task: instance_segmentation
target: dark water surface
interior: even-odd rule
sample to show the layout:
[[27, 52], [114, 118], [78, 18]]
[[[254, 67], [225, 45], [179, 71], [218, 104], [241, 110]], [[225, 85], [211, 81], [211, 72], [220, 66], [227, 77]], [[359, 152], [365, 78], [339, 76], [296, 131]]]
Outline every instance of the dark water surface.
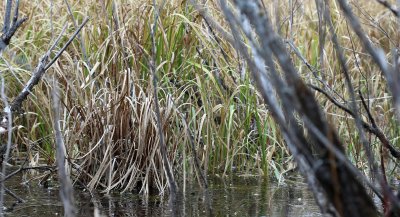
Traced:
[[[186, 188], [186, 191], [178, 201], [176, 208], [177, 215], [182, 216], [266, 216], [271, 217], [298, 216], [320, 216], [318, 208], [306, 186], [298, 177], [286, 180], [284, 184], [279, 185], [275, 183], [252, 177], [251, 178], [237, 177], [233, 178], [227, 178], [223, 181], [217, 177], [210, 180], [210, 187], [207, 194], [197, 185], [191, 185]], [[168, 201], [159, 196], [150, 196], [146, 198], [133, 194], [123, 194], [103, 195], [92, 198], [86, 193], [77, 193], [81, 191], [77, 189], [75, 199], [77, 200], [79, 212], [78, 216], [94, 216], [95, 212], [104, 216], [174, 216], [171, 211]], [[63, 216], [63, 210], [59, 195], [58, 189], [54, 188], [45, 188], [35, 184], [38, 181], [31, 181], [29, 185], [22, 185], [22, 176], [17, 176], [6, 182], [6, 187], [13, 191], [26, 202], [15, 205], [12, 210], [7, 212], [7, 216]], [[6, 204], [9, 208], [14, 202], [13, 198], [6, 196]], [[210, 197], [210, 201], [205, 199]]]

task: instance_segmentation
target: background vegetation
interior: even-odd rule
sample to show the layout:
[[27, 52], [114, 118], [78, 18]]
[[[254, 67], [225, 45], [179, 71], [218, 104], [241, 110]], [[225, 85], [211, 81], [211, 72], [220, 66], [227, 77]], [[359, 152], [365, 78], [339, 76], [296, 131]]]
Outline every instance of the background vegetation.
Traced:
[[[152, 40], [151, 29], [154, 22], [155, 9], [152, 1], [145, 0], [97, 1], [68, 1], [61, 0], [21, 1], [20, 14], [29, 17], [0, 59], [0, 70], [6, 81], [6, 95], [11, 99], [19, 93], [29, 79], [33, 69], [55, 39], [65, 23], [69, 23], [68, 31], [71, 35], [86, 16], [91, 18], [78, 37], [53, 67], [49, 69], [30, 97], [23, 105], [24, 113], [15, 118], [14, 125], [18, 127], [13, 134], [13, 141], [17, 146], [15, 157], [27, 153], [30, 165], [55, 164], [55, 154], [51, 95], [53, 77], [57, 78], [61, 91], [62, 112], [61, 117], [61, 128], [65, 142], [68, 164], [73, 181], [86, 185], [90, 189], [127, 191], [136, 189], [146, 194], [153, 189], [164, 191], [167, 183], [159, 149], [159, 133], [157, 128], [150, 61], [154, 56], [159, 90], [158, 95], [163, 131], [168, 151], [168, 157], [176, 178], [184, 183], [200, 175], [195, 166], [195, 155], [190, 144], [194, 142], [201, 168], [204, 173], [222, 176], [231, 175], [256, 175], [283, 181], [286, 173], [295, 167], [278, 127], [257, 90], [243, 58], [212, 21], [219, 23], [221, 28], [230, 31], [217, 1], [206, 1], [200, 14], [189, 1], [166, 1], [157, 20], [157, 30], [154, 34], [156, 52], [152, 52]], [[313, 1], [263, 1], [262, 6], [273, 18], [274, 28], [285, 41], [296, 68], [306, 82], [315, 86], [322, 86], [320, 79], [338, 101], [349, 106], [351, 97], [332, 42], [320, 36], [325, 30], [319, 24], [318, 14]], [[385, 79], [355, 36], [336, 2], [332, 0], [330, 7], [333, 25], [343, 50], [355, 92], [363, 96], [378, 126], [393, 145], [397, 148], [399, 131], [395, 118], [391, 95], [387, 89]], [[350, 1], [353, 8], [371, 42], [381, 46], [390, 60], [392, 50], [399, 47], [398, 21], [391, 11], [374, 1]], [[320, 92], [315, 92], [316, 98], [340, 136], [347, 155], [358, 168], [367, 173], [368, 165], [353, 118], [336, 106]], [[367, 137], [374, 154], [387, 163], [386, 169], [389, 176], [396, 179], [397, 164], [374, 135], [368, 133]], [[369, 122], [368, 115], [360, 100], [357, 100], [362, 120]]]

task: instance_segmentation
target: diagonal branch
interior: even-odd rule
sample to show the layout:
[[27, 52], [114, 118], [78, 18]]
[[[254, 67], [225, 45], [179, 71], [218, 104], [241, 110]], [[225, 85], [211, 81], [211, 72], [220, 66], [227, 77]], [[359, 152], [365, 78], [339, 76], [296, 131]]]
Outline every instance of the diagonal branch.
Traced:
[[30, 79], [21, 92], [13, 101], [11, 104], [11, 111], [15, 112], [17, 111], [21, 111], [22, 104], [25, 99], [26, 101], [26, 99], [33, 89], [39, 82], [42, 77], [47, 70], [61, 55], [81, 30], [86, 23], [88, 22], [88, 18], [87, 17], [66, 43], [55, 56], [52, 60], [48, 60], [50, 56], [51, 49], [57, 44], [63, 32], [63, 30], [57, 40], [55, 42], [53, 46], [43, 55], [33, 73]]
[[386, 8], [390, 10], [396, 17], [400, 17], [400, 12], [398, 8], [397, 8], [393, 5], [388, 2], [389, 1], [383, 0], [375, 0]]
[[[361, 119], [361, 123], [364, 128], [365, 129], [369, 132], [373, 134], [378, 138], [385, 148], [386, 148], [390, 151], [391, 155], [397, 159], [400, 159], [400, 151], [395, 148], [390, 142], [389, 140], [382, 131], [376, 124], [372, 124], [372, 125], [366, 122]], [[343, 104], [339, 102], [330, 95], [324, 90], [314, 85], [309, 84], [309, 87], [313, 89], [318, 92], [322, 93], [326, 98], [336, 106], [350, 115], [354, 118], [354, 114], [353, 111], [348, 108]], [[372, 121], [373, 120], [372, 118], [371, 122], [375, 123], [375, 121]], [[373, 115], [369, 114], [370, 118], [371, 117]]]
[[337, 0], [342, 11], [346, 17], [353, 30], [356, 34], [360, 41], [364, 49], [370, 54], [372, 59], [376, 64], [379, 68], [385, 77], [389, 88], [392, 93], [393, 97], [393, 103], [395, 107], [396, 111], [397, 118], [400, 118], [400, 78], [396, 70], [396, 63], [393, 68], [389, 63], [382, 48], [378, 46], [374, 46], [363, 29], [359, 20], [352, 11], [351, 8], [346, 0]]

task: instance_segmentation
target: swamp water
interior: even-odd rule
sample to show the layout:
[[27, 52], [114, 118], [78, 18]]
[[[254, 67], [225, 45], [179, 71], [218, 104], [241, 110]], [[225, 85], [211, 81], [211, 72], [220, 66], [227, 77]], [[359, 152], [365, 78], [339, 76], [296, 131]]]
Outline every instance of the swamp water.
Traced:
[[[188, 185], [186, 191], [178, 202], [177, 207], [180, 216], [262, 216], [274, 217], [297, 216], [320, 216], [318, 208], [315, 204], [312, 194], [307, 187], [298, 176], [292, 178], [288, 178], [285, 183], [280, 185], [257, 178], [251, 177], [236, 177], [223, 180], [218, 178], [212, 178], [209, 182], [210, 185], [208, 193], [209, 203], [206, 203], [204, 191], [196, 185]], [[167, 200], [163, 200], [160, 196], [149, 196], [146, 200], [141, 196], [133, 194], [118, 194], [98, 196], [92, 198], [89, 194], [77, 189], [75, 197], [78, 209], [78, 216], [93, 216], [95, 211], [102, 216], [172, 216]], [[6, 187], [14, 192], [26, 202], [14, 205], [12, 210], [7, 212], [5, 216], [63, 216], [63, 211], [62, 204], [59, 198], [59, 191], [55, 188], [46, 188], [36, 185], [37, 181], [32, 181], [30, 185], [23, 185], [21, 176], [17, 175], [6, 182]], [[14, 199], [6, 195], [5, 198], [7, 208], [13, 204]], [[206, 208], [211, 206], [211, 215], [210, 210]]]

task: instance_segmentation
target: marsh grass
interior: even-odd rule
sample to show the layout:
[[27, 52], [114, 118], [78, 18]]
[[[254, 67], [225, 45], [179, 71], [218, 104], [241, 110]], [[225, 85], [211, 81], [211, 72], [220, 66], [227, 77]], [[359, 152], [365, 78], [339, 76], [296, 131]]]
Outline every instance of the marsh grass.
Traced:
[[[61, 102], [64, 108], [61, 114], [61, 126], [73, 178], [87, 185], [89, 189], [97, 188], [107, 192], [114, 190], [128, 191], [137, 190], [145, 194], [155, 190], [163, 192], [167, 184], [159, 148], [159, 133], [157, 129], [149, 62], [152, 54], [150, 29], [153, 22], [154, 12], [152, 2], [147, 0], [121, 1], [70, 1], [72, 13], [78, 23], [87, 15], [92, 18], [80, 34], [88, 55], [86, 63], [79, 40], [75, 41], [51, 69], [24, 105], [25, 113], [17, 118], [15, 124], [22, 127], [14, 133], [14, 139], [20, 151], [30, 151], [32, 157], [37, 153], [49, 163], [54, 163], [55, 153], [54, 141], [46, 138], [53, 134], [49, 77], [56, 75], [61, 89]], [[155, 58], [159, 82], [159, 101], [163, 131], [167, 145], [169, 162], [173, 166], [175, 177], [186, 180], [198, 175], [194, 166], [194, 158], [199, 157], [202, 171], [223, 176], [234, 174], [252, 174], [279, 179], [288, 171], [293, 169], [288, 151], [277, 127], [257, 92], [241, 58], [229, 43], [221, 37], [217, 31], [208, 25], [187, 1], [168, 1], [161, 12], [155, 34], [156, 48]], [[52, 9], [49, 1], [22, 1], [21, 13], [30, 18], [15, 37], [0, 63], [0, 68], [7, 80], [7, 96], [16, 96], [30, 76], [30, 72], [53, 39], [53, 35], [60, 31], [65, 22], [73, 23], [62, 0], [54, 2]], [[340, 93], [338, 98], [348, 101], [350, 97], [344, 87], [345, 83], [330, 40], [326, 40], [323, 53], [319, 51], [318, 22], [313, 3], [297, 2], [291, 6], [283, 2], [265, 1], [266, 6], [280, 18], [279, 27], [282, 36], [291, 41], [310, 64], [333, 90]], [[333, 9], [335, 27], [346, 56], [355, 88], [367, 96], [370, 108], [387, 135], [397, 144], [398, 128], [394, 128], [393, 113], [385, 82], [362, 50], [359, 43], [348, 29], [343, 16]], [[395, 20], [383, 8], [375, 9], [375, 3], [360, 4], [353, 0], [358, 15], [362, 18], [372, 41], [384, 45], [388, 54], [392, 47], [398, 45]], [[316, 93], [317, 98], [341, 137], [352, 160], [362, 162], [364, 155], [353, 123], [345, 113], [337, 108], [320, 94]], [[316, 79], [293, 51], [292, 58], [298, 69], [308, 82], [317, 84]], [[216, 2], [211, 1], [207, 3], [208, 13], [221, 23], [225, 23]], [[193, 136], [198, 156], [194, 156], [190, 150], [189, 136]], [[379, 145], [372, 135], [370, 140], [377, 152]], [[182, 122], [182, 116], [187, 123], [188, 130]], [[279, 4], [279, 10], [273, 10], [275, 4]], [[54, 13], [50, 22], [50, 8]], [[295, 11], [291, 17], [290, 8]], [[337, 7], [333, 2], [332, 9]]]

